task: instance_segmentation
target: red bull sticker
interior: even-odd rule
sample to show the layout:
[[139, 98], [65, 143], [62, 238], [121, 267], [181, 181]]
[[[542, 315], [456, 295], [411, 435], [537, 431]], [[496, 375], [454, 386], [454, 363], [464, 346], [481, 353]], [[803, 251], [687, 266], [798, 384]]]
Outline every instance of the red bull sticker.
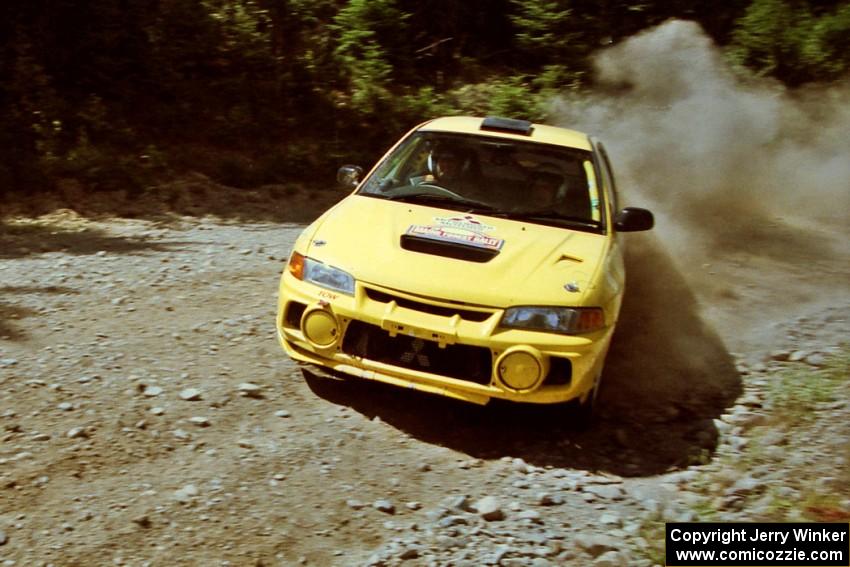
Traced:
[[406, 232], [407, 235], [439, 241], [460, 243], [469, 246], [497, 251], [501, 249], [504, 243], [504, 240], [489, 236], [470, 229], [457, 227], [453, 225], [438, 226], [418, 225], [411, 225]]

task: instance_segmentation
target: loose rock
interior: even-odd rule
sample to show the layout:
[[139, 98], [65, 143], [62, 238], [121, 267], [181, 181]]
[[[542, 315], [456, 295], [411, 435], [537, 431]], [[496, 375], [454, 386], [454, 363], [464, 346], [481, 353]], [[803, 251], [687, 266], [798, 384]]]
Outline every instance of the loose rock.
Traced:
[[394, 505], [389, 501], [384, 499], [380, 499], [373, 503], [373, 507], [379, 511], [389, 514], [395, 514], [396, 509]]
[[591, 485], [581, 488], [586, 493], [591, 494], [599, 498], [607, 500], [617, 500], [623, 498], [623, 491], [619, 486], [613, 485]]
[[179, 395], [180, 398], [185, 401], [196, 401], [201, 399], [201, 392], [194, 388], [188, 388], [181, 391]]
[[149, 386], [144, 389], [143, 394], [147, 397], [155, 397], [160, 395], [163, 391], [162, 387], [154, 386]]
[[189, 484], [174, 492], [174, 499], [182, 503], [186, 503], [199, 494], [197, 487], [193, 484]]
[[575, 537], [575, 543], [577, 547], [588, 553], [593, 557], [597, 557], [608, 551], [617, 550], [622, 546], [622, 541], [614, 537], [601, 534], [580, 534]]
[[210, 425], [210, 421], [207, 417], [201, 416], [195, 416], [188, 419], [191, 423], [200, 427], [207, 427]]
[[88, 436], [84, 427], [75, 427], [71, 429], [66, 433], [67, 437], [72, 439], [89, 437]]
[[596, 558], [593, 563], [593, 567], [621, 567], [630, 564], [625, 559], [620, 552], [613, 550], [604, 553]]
[[239, 384], [238, 389], [239, 393], [244, 397], [254, 398], [258, 399], [263, 397], [262, 387], [256, 384], [246, 382]]
[[492, 496], [486, 496], [477, 502], [474, 507], [475, 509], [482, 518], [488, 521], [496, 521], [504, 519], [504, 513], [498, 500], [498, 499]]

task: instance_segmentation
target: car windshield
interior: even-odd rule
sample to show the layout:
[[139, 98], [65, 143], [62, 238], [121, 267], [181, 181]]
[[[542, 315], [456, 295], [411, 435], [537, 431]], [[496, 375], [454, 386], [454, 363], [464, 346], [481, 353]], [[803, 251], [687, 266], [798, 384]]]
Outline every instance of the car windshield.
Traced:
[[599, 228], [602, 222], [601, 205], [590, 152], [545, 144], [492, 137], [430, 132], [417, 132], [408, 138], [383, 160], [372, 174], [362, 184], [358, 194], [480, 213], [545, 224]]

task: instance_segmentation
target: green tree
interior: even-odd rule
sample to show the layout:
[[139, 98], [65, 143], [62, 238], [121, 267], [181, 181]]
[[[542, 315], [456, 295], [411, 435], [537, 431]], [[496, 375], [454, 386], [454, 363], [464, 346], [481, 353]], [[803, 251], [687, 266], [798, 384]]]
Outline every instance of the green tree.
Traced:
[[350, 0], [334, 18], [331, 28], [338, 36], [334, 53], [340, 67], [340, 73], [346, 82], [349, 103], [352, 109], [361, 114], [375, 113], [380, 106], [389, 101], [391, 95], [389, 85], [393, 71], [384, 44], [393, 43], [392, 38], [401, 34], [408, 15], [399, 10], [394, 0]]
[[834, 79], [846, 72], [850, 63], [850, 4], [845, 3], [830, 10], [820, 6], [817, 11], [808, 2], [789, 0], [754, 0], [741, 18], [736, 21], [728, 54], [732, 60], [753, 70], [759, 75], [776, 77], [791, 85], [798, 85], [809, 81]]
[[[850, 67], [850, 4], [845, 0], [732, 0], [719, 4], [696, 0], [378, 0], [11, 0], [0, 3], [0, 189], [21, 184], [46, 185], [49, 180], [72, 176], [98, 187], [143, 186], [155, 160], [215, 172], [218, 167], [235, 184], [261, 183], [280, 176], [305, 175], [350, 157], [368, 161], [411, 124], [440, 114], [491, 113], [545, 120], [548, 100], [560, 90], [586, 87], [591, 53], [673, 16], [698, 20], [721, 44], [731, 38], [730, 57], [760, 74], [774, 76], [790, 84], [844, 77]], [[230, 161], [206, 157], [209, 149], [237, 157]]]
[[837, 7], [834, 12], [828, 12], [817, 17], [812, 26], [811, 31], [802, 48], [802, 60], [811, 68], [811, 73], [817, 80], [824, 81], [836, 79], [846, 75], [850, 67], [850, 1]]
[[575, 24], [570, 21], [573, 17], [573, 11], [569, 6], [570, 2], [562, 0], [511, 0], [516, 10], [510, 18], [516, 29], [516, 43], [528, 55], [535, 56], [536, 60], [551, 63], [562, 57], [581, 39], [581, 35], [576, 29]]

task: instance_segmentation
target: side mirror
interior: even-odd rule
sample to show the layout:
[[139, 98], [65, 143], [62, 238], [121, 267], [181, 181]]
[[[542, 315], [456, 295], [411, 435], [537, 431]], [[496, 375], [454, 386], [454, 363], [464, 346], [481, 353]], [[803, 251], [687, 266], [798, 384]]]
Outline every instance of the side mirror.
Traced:
[[342, 186], [351, 189], [355, 188], [360, 182], [363, 172], [362, 167], [355, 165], [344, 165], [337, 171], [337, 182]]
[[616, 231], [625, 232], [644, 231], [653, 228], [654, 224], [654, 216], [649, 210], [635, 207], [628, 207], [623, 209], [616, 215], [614, 225]]

